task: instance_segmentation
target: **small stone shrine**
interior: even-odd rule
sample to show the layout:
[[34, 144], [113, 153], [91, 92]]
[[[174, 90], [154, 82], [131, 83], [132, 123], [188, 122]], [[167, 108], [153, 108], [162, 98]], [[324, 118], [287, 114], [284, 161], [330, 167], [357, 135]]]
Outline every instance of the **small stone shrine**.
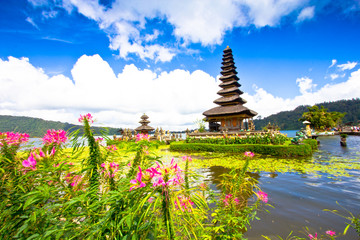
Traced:
[[221, 77], [219, 78], [221, 82], [219, 85], [222, 89], [216, 93], [221, 96], [213, 102], [220, 106], [218, 106], [204, 112], [205, 117], [205, 121], [209, 122], [209, 130], [217, 132], [226, 130], [232, 132], [243, 130], [254, 129], [253, 123], [248, 122], [258, 113], [243, 106], [247, 101], [240, 97], [243, 93], [239, 88], [241, 86], [238, 81], [237, 73], [233, 57], [231, 48], [227, 47], [223, 52]]
[[148, 134], [149, 132], [154, 130], [155, 129], [150, 126], [147, 125], [151, 122], [150, 121], [146, 119], [150, 118], [144, 113], [141, 117], [141, 121], [138, 122], [142, 125], [138, 127], [134, 130], [143, 134]]

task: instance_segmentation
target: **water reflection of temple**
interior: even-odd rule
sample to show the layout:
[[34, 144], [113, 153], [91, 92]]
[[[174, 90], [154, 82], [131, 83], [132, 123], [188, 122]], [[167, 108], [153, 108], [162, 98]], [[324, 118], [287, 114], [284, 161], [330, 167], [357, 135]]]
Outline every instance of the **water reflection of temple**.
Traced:
[[254, 111], [243, 106], [247, 101], [240, 96], [244, 93], [238, 88], [241, 86], [238, 81], [237, 73], [233, 57], [231, 48], [228, 47], [224, 50], [221, 74], [220, 81], [223, 82], [219, 85], [222, 89], [216, 93], [221, 96], [213, 102], [220, 106], [218, 106], [204, 112], [205, 117], [205, 121], [209, 122], [209, 130], [212, 132], [224, 131], [235, 132], [243, 130], [255, 130], [255, 127], [253, 123], [252, 118], [258, 114]]

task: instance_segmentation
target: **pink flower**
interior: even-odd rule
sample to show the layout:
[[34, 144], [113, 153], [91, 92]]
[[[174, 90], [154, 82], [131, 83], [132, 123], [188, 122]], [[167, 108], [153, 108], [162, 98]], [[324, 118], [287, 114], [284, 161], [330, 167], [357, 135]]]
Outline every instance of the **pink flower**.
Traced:
[[260, 191], [257, 193], [256, 194], [259, 200], [263, 201], [265, 203], [269, 202], [268, 201], [268, 194], [264, 192]]
[[135, 188], [141, 188], [146, 186], [146, 185], [143, 181], [142, 183], [142, 178], [143, 174], [141, 169], [139, 166], [139, 171], [137, 175], [136, 179], [131, 180], [130, 183], [134, 184], [132, 185], [134, 186], [130, 187], [129, 191], [131, 191]]
[[0, 146], [3, 146], [4, 144], [4, 143], [10, 146], [18, 146], [23, 143], [27, 142], [29, 139], [29, 135], [25, 133], [21, 133], [5, 132], [4, 133], [0, 132]]
[[77, 186], [81, 181], [82, 180], [82, 176], [80, 175], [75, 175], [72, 180], [72, 183], [70, 185], [73, 187]]
[[109, 151], [110, 152], [116, 152], [114, 151], [118, 150], [116, 146], [117, 145], [109, 145], [111, 146], [107, 146], [107, 148]]
[[94, 139], [96, 140], [94, 141], [98, 142], [102, 142], [104, 139], [100, 137]]
[[148, 134], [144, 134], [140, 133], [136, 135], [136, 142], [143, 140], [149, 141], [150, 138]]
[[335, 236], [336, 234], [336, 232], [334, 231], [329, 230], [325, 232], [327, 233], [326, 234], [330, 236]]
[[151, 203], [156, 199], [154, 197], [150, 197], [148, 200], [149, 203]]
[[308, 235], [310, 239], [311, 240], [317, 240], [317, 234], [316, 232], [314, 237], [312, 234], [310, 234]]
[[37, 162], [34, 157], [33, 154], [30, 154], [29, 158], [28, 159], [23, 161], [22, 164], [24, 167], [29, 168], [33, 170], [37, 169], [35, 167], [37, 163]]
[[234, 201], [237, 206], [240, 202], [238, 198], [234, 198]]
[[254, 155], [255, 154], [249, 151], [248, 151], [244, 153], [245, 155], [245, 156], [249, 157], [253, 157]]
[[88, 114], [82, 115], [80, 113], [80, 118], [77, 120], [81, 123], [82, 123], [86, 120], [87, 122], [91, 123], [95, 122], [93, 121], [93, 117], [89, 112]]
[[49, 144], [61, 145], [61, 144], [66, 142], [68, 138], [67, 139], [66, 132], [63, 130], [57, 130], [57, 131], [53, 129], [51, 131], [50, 128], [44, 136], [42, 140], [44, 145], [51, 145]]
[[189, 197], [178, 196], [178, 201], [176, 200], [174, 201], [176, 209], [179, 209], [184, 212], [186, 209], [189, 213], [190, 212], [192, 211], [192, 207], [194, 204], [195, 203], [191, 201]]
[[55, 155], [55, 150], [56, 152], [55, 147], [56, 146], [54, 146], [51, 151], [50, 155], [53, 156]]
[[184, 156], [181, 158], [185, 161], [187, 161], [191, 162], [192, 160], [191, 156]]

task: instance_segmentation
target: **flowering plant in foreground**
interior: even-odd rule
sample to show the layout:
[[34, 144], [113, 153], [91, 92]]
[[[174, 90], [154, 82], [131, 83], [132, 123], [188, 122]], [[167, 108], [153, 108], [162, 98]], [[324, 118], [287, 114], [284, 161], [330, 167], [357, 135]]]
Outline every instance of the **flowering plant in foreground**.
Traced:
[[47, 130], [47, 132], [44, 136], [42, 140], [44, 145], [49, 145], [53, 144], [56, 145], [60, 145], [66, 142], [68, 139], [66, 135], [66, 131], [59, 129], [61, 130], [57, 130], [51, 129], [52, 130]]
[[265, 203], [269, 202], [268, 201], [268, 194], [262, 191], [257, 191], [259, 192], [255, 193], [257, 195], [258, 199]]
[[140, 133], [136, 135], [136, 142], [144, 140], [146, 141], [150, 141], [150, 138], [148, 134], [146, 134]]
[[21, 144], [26, 143], [29, 139], [29, 135], [25, 133], [4, 132], [3, 132], [0, 132], [0, 146], [4, 146], [4, 144], [7, 144], [9, 146], [14, 146], [12, 145], [18, 146]]
[[254, 157], [254, 153], [248, 151], [243, 154], [247, 157]]
[[82, 115], [80, 113], [80, 118], [77, 120], [81, 123], [84, 123], [85, 119], [88, 123], [92, 123], [94, 122], [93, 117], [90, 113], [86, 113], [88, 114]]

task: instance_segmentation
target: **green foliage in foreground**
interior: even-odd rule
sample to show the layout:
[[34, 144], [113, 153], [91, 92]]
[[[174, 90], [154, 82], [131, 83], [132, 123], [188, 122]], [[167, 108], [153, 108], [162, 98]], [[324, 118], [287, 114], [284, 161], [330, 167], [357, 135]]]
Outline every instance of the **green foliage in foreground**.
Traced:
[[238, 168], [234, 168], [221, 179], [221, 192], [214, 192], [204, 183], [198, 181], [198, 176], [192, 171], [193, 165], [191, 158], [187, 157], [185, 171], [180, 171], [177, 160], [164, 161], [152, 153], [154, 145], [144, 137], [135, 142], [118, 144], [119, 149], [114, 145], [105, 146], [100, 144], [102, 140], [95, 139], [89, 125], [91, 115], [83, 119], [86, 137], [90, 147], [85, 147], [76, 140], [76, 133], [73, 137], [72, 149], [63, 149], [63, 143], [54, 140], [50, 145], [45, 145], [41, 148], [35, 148], [22, 153], [17, 153], [18, 147], [10, 148], [4, 139], [0, 139], [0, 239], [207, 239], [244, 239], [243, 234], [255, 218], [259, 207], [265, 200], [257, 197], [256, 180], [246, 175], [249, 159], [243, 155], [244, 165]]
[[316, 140], [309, 139], [303, 143], [305, 144], [295, 145], [279, 145], [257, 144], [234, 144], [228, 145], [218, 144], [194, 143], [174, 142], [170, 144], [170, 150], [174, 151], [187, 152], [211, 152], [234, 153], [243, 153], [248, 151], [253, 152], [258, 154], [274, 156], [289, 157], [306, 156], [310, 156], [313, 152], [313, 147], [318, 144]]

